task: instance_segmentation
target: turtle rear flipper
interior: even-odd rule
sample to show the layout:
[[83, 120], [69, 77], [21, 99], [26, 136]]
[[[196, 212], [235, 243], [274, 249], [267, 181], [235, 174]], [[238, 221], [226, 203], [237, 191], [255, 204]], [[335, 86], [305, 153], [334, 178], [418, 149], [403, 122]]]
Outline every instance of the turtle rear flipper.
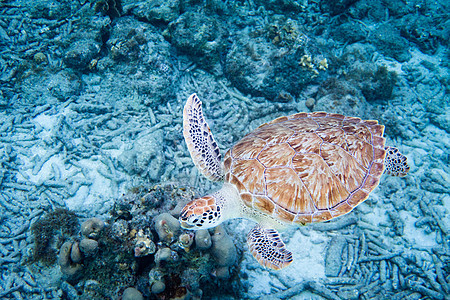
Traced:
[[279, 270], [289, 265], [292, 261], [292, 253], [285, 248], [285, 245], [281, 239], [277, 230], [269, 228], [263, 228], [259, 225], [256, 225], [249, 233], [247, 237], [247, 243], [250, 251], [260, 264], [270, 269]]
[[406, 176], [410, 169], [410, 168], [407, 162], [407, 157], [402, 154], [397, 148], [393, 147], [385, 147], [386, 153], [386, 155], [384, 161], [385, 169], [385, 173], [386, 173], [392, 176], [397, 176], [402, 177]]
[[184, 109], [183, 116], [183, 134], [190, 153], [195, 165], [205, 177], [213, 181], [219, 181], [223, 179], [223, 166], [221, 162], [221, 157], [219, 148], [213, 137], [210, 129], [206, 121], [203, 116], [202, 107], [202, 103], [195, 93], [189, 97]]

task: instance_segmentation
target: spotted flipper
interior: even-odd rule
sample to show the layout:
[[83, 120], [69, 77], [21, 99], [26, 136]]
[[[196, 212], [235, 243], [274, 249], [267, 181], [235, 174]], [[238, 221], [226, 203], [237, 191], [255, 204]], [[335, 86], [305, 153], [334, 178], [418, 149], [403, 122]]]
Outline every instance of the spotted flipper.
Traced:
[[190, 153], [194, 163], [196, 166], [204, 176], [213, 181], [219, 181], [223, 179], [223, 167], [219, 148], [213, 137], [210, 129], [206, 121], [203, 116], [202, 107], [202, 103], [195, 93], [188, 98], [184, 108], [183, 119], [183, 134]]
[[392, 176], [397, 176], [402, 177], [406, 176], [410, 168], [407, 162], [407, 157], [402, 154], [397, 148], [393, 147], [385, 147], [386, 152], [386, 156], [384, 160], [385, 170], [386, 173]]
[[278, 232], [274, 229], [264, 228], [257, 224], [249, 233], [247, 237], [247, 242], [249, 249], [254, 257], [257, 259], [260, 264], [270, 269], [279, 270], [289, 265], [292, 261], [292, 253], [285, 248], [285, 245], [281, 239]]

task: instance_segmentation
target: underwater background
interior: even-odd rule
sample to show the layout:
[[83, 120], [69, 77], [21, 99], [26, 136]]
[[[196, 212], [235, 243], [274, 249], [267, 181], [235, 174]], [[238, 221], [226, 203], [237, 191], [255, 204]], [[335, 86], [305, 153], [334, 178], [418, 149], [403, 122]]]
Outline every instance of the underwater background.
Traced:
[[[450, 299], [450, 194], [450, 141], [449, 78], [450, 5], [449, 1], [303, 0], [250, 0], [234, 1], [204, 0], [102, 0], [68, 1], [17, 0], [0, 2], [0, 299], [435, 299]], [[257, 126], [278, 117], [299, 112], [323, 111], [376, 120], [385, 126], [386, 145], [398, 147], [407, 157], [411, 170], [406, 178], [385, 176], [366, 201], [349, 214], [327, 222], [288, 230], [280, 233], [295, 261], [281, 272], [262, 268], [247, 250], [246, 234], [255, 224], [246, 220], [231, 220], [214, 229], [195, 232], [180, 229], [177, 217], [186, 202], [220, 187], [202, 177], [192, 162], [182, 134], [183, 105], [190, 94], [197, 93], [203, 103], [203, 111], [222, 153]]]

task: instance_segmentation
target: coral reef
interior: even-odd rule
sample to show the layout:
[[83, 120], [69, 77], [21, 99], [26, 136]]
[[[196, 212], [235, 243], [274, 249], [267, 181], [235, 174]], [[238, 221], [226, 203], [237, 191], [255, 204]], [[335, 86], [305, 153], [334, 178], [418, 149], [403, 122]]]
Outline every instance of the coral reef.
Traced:
[[[75, 263], [79, 263], [81, 262], [83, 257], [81, 252], [79, 243], [78, 242], [74, 242], [70, 250], [70, 260]], [[60, 249], [60, 253], [61, 255], [61, 251]], [[84, 250], [83, 252], [85, 252]]]
[[215, 276], [220, 279], [228, 279], [230, 276], [230, 268], [236, 264], [237, 260], [237, 253], [235, 243], [231, 237], [227, 234], [223, 227], [224, 226], [219, 225], [214, 229], [214, 233], [211, 238], [212, 242], [211, 253], [217, 265], [215, 271]]
[[337, 236], [330, 240], [325, 257], [325, 275], [331, 277], [337, 277], [342, 267], [341, 257], [345, 244], [345, 238]]
[[162, 144], [163, 138], [163, 130], [157, 130], [151, 133], [141, 135], [135, 139], [135, 140], [128, 151], [123, 152], [119, 158], [119, 165], [130, 174], [138, 174], [141, 176], [147, 176], [152, 180], [157, 181], [163, 173], [163, 168], [165, 161], [164, 156], [159, 156], [159, 148], [156, 146]]
[[173, 261], [177, 256], [176, 252], [172, 251], [170, 248], [166, 247], [160, 247], [156, 253], [155, 256], [155, 262], [157, 267], [159, 267], [163, 264], [170, 261]]
[[[194, 197], [190, 189], [182, 189], [172, 185], [157, 185], [152, 187], [138, 186], [117, 200], [105, 221], [96, 217], [85, 220], [80, 229], [76, 228], [70, 231], [70, 235], [64, 235], [65, 241], [60, 248], [57, 263], [65, 281], [64, 294], [69, 297], [75, 290], [81, 299], [113, 298], [122, 294], [123, 300], [127, 297], [149, 297], [156, 294], [159, 299], [168, 299], [192, 297], [200, 297], [211, 292], [212, 287], [220, 288], [224, 294], [228, 293], [226, 289], [227, 284], [219, 284], [219, 279], [230, 279], [235, 273], [239, 258], [236, 250], [235, 243], [222, 226], [215, 229], [212, 237], [208, 231], [201, 231], [196, 238], [194, 232], [181, 230], [179, 222], [175, 217], [165, 211], [171, 211], [179, 203], [186, 203]], [[204, 290], [200, 287], [207, 283], [208, 289]], [[155, 207], [155, 199], [161, 199]]]
[[328, 12], [332, 15], [336, 15], [344, 12], [350, 8], [355, 2], [358, 2], [355, 0], [337, 0], [339, 1], [327, 0], [329, 1], [324, 1], [321, 3], [321, 7], [324, 11]]
[[393, 71], [389, 71], [386, 66], [378, 66], [374, 73], [370, 68], [366, 69], [369, 74], [360, 77], [366, 79], [362, 84], [362, 92], [367, 101], [382, 100], [388, 100], [392, 98], [393, 89], [397, 81], [397, 74]]

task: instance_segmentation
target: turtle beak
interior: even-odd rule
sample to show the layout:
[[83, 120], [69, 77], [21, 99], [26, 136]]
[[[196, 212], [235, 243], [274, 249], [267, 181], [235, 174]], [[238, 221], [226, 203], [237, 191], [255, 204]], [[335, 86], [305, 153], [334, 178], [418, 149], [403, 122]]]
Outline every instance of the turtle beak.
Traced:
[[195, 226], [191, 223], [188, 223], [189, 217], [192, 213], [188, 208], [188, 206], [186, 205], [181, 212], [179, 217], [179, 221], [182, 228], [187, 229], [191, 229]]
[[193, 225], [192, 225], [184, 221], [182, 221], [180, 220], [181, 227], [185, 229], [191, 229], [195, 226]]

